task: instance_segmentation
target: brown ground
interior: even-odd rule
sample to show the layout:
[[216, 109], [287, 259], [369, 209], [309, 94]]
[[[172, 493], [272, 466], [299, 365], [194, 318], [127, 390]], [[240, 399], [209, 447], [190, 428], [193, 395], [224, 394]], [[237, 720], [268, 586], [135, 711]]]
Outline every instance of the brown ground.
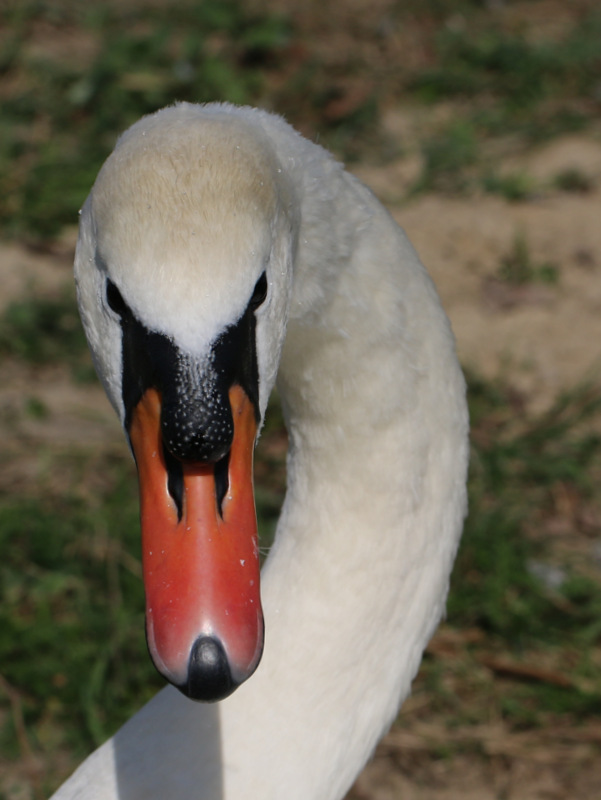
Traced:
[[[601, 181], [590, 194], [542, 193], [539, 198], [523, 203], [510, 203], [491, 195], [461, 200], [429, 195], [405, 207], [392, 210], [396, 220], [405, 228], [436, 283], [455, 330], [461, 362], [489, 378], [503, 376], [526, 394], [531, 405], [537, 409], [549, 402], [561, 390], [581, 380], [601, 362]], [[541, 185], [550, 184], [556, 175], [575, 167], [595, 179], [601, 178], [601, 141], [570, 136], [550, 144], [522, 160], [524, 172], [537, 178]], [[503, 257], [510, 253], [518, 236], [524, 236], [534, 263], [553, 262], [560, 270], [556, 287], [534, 282], [518, 287], [508, 287], [495, 279]], [[358, 168], [357, 173], [379, 193], [386, 197], [395, 178], [393, 170], [378, 171]]]

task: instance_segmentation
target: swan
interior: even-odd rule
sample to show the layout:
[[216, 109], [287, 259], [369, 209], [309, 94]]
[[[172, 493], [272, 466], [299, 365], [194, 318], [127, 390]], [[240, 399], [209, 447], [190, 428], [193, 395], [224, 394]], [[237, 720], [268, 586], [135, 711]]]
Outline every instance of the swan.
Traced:
[[[139, 472], [147, 640], [153, 662], [170, 683], [75, 771], [52, 798], [63, 800], [335, 800], [345, 795], [409, 692], [424, 649], [443, 614], [451, 570], [465, 516], [468, 423], [464, 385], [451, 330], [432, 283], [405, 234], [367, 188], [330, 155], [270, 112], [224, 104], [196, 105], [180, 103], [141, 119], [123, 134], [104, 165], [81, 211], [75, 270], [80, 313], [99, 377], [124, 427]], [[260, 574], [252, 486], [252, 452], [276, 378], [288, 430], [287, 491], [273, 547]]]

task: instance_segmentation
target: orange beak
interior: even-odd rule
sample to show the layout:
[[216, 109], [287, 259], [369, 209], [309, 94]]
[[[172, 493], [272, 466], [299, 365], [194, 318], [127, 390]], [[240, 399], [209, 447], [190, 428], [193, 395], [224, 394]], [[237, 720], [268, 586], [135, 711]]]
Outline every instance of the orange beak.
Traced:
[[234, 422], [234, 435], [228, 463], [228, 488], [220, 508], [217, 503], [214, 464], [183, 463], [183, 497], [181, 516], [168, 488], [168, 476], [161, 433], [161, 396], [157, 390], [148, 388], [134, 410], [129, 432], [138, 470], [140, 490], [143, 571], [146, 596], [146, 628], [148, 645], [155, 667], [172, 683], [195, 700], [219, 700], [228, 695], [254, 671], [260, 660], [263, 644], [263, 623], [259, 587], [259, 559], [252, 476], [254, 447], [257, 431], [253, 404], [240, 386], [233, 386], [228, 393]]

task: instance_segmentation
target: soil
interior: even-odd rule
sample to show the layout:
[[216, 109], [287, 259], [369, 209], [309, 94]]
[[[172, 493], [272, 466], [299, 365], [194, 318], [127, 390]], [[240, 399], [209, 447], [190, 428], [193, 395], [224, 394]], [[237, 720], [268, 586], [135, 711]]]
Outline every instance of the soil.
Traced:
[[[523, 393], [532, 412], [543, 409], [563, 390], [595, 374], [601, 364], [601, 142], [578, 137], [572, 137], [554, 142], [522, 159], [523, 173], [535, 176], [542, 186], [549, 185], [558, 174], [573, 168], [590, 177], [595, 189], [586, 194], [572, 194], [547, 191], [527, 202], [510, 203], [492, 195], [459, 199], [430, 194], [404, 207], [392, 208], [393, 216], [405, 229], [434, 280], [453, 327], [462, 364], [488, 378], [504, 378]], [[532, 263], [555, 265], [558, 275], [556, 284], [547, 284], [534, 280], [518, 286], [497, 279], [503, 258], [509, 256], [520, 236], [526, 243]], [[381, 196], [391, 196], [395, 179], [393, 171], [358, 168], [357, 174]]]

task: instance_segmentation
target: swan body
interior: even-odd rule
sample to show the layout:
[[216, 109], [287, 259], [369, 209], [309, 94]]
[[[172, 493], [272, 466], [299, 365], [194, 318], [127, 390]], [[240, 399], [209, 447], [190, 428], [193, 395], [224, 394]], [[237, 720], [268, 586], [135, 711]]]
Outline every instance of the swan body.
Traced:
[[[216, 338], [240, 319], [263, 273], [267, 281], [266, 296], [253, 312], [258, 391], [255, 401], [259, 426], [276, 377], [289, 434], [288, 487], [274, 545], [261, 573], [261, 595], [265, 624], [264, 654], [255, 674], [218, 704], [194, 703], [171, 686], [164, 689], [76, 771], [54, 796], [56, 800], [337, 800], [345, 794], [409, 692], [424, 649], [442, 615], [466, 506], [467, 422], [464, 381], [456, 359], [452, 334], [431, 282], [407, 238], [372, 193], [321, 148], [303, 138], [278, 117], [261, 111], [218, 104], [203, 106], [179, 104], [141, 120], [123, 135], [101, 173], [82, 211], [75, 268], [81, 314], [100, 377], [127, 430], [122, 359], [124, 328], [106, 296], [106, 281], [114, 283], [129, 314], [203, 365]], [[177, 684], [178, 664], [167, 677]]]

